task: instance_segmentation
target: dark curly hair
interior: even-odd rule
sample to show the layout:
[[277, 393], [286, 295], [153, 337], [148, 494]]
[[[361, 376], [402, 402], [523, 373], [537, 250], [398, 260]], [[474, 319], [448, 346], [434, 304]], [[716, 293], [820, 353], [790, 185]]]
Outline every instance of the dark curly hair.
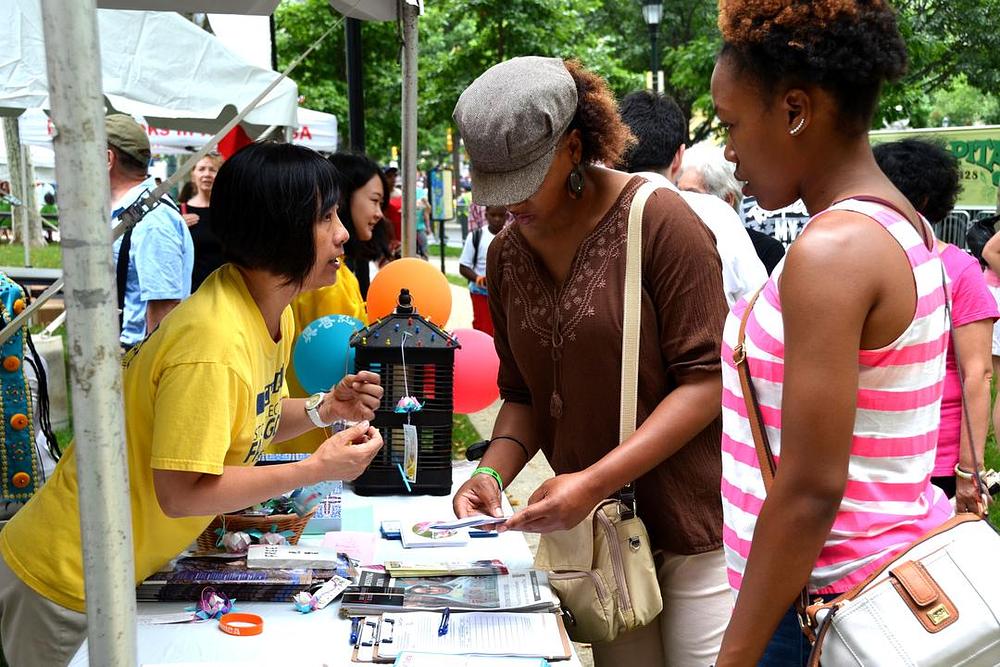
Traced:
[[830, 92], [840, 105], [840, 113], [848, 131], [861, 132], [869, 130], [882, 83], [898, 80], [906, 71], [907, 59], [906, 47], [898, 28], [894, 11], [884, 0], [719, 0], [719, 25], [724, 41], [722, 55], [734, 57], [738, 67], [763, 86], [765, 93], [773, 94], [779, 85], [815, 84]]
[[880, 168], [907, 199], [930, 223], [936, 223], [944, 219], [953, 209], [961, 189], [958, 161], [943, 145], [926, 140], [906, 139], [904, 140], [876, 145], [873, 151]]
[[567, 132], [578, 129], [582, 138], [582, 162], [586, 164], [599, 162], [611, 167], [618, 164], [622, 156], [635, 141], [629, 129], [619, 117], [617, 101], [602, 77], [584, 68], [580, 62], [574, 59], [564, 61], [567, 70], [573, 78], [577, 88], [578, 103], [574, 117], [568, 127]]

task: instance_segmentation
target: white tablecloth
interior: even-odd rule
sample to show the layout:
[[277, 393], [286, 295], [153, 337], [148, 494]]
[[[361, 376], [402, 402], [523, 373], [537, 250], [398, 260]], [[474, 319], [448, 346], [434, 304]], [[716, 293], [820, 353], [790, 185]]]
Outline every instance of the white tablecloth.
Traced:
[[[197, 624], [145, 625], [140, 621], [143, 615], [183, 611], [190, 603], [139, 603], [138, 610], [137, 640], [140, 665], [252, 665], [308, 667], [349, 665], [352, 648], [349, 642], [350, 622], [339, 617], [339, 600], [322, 610], [307, 614], [296, 612], [291, 603], [237, 602], [237, 610], [260, 615], [264, 620], [264, 632], [258, 636], [234, 637], [220, 631], [215, 620]], [[490, 538], [472, 538], [465, 547], [442, 547], [403, 550], [401, 541], [378, 539], [375, 562], [390, 560], [414, 562], [468, 561], [499, 558], [513, 571], [531, 568], [531, 553], [521, 533], [509, 532]], [[397, 519], [404, 525], [418, 521], [453, 517], [450, 496], [402, 496], [358, 497], [346, 487], [343, 498], [343, 512], [348, 513], [371, 505], [374, 522], [371, 529], [377, 534], [380, 521]], [[86, 642], [69, 665], [75, 667], [89, 665]], [[471, 468], [459, 464], [454, 473], [455, 489], [469, 476]], [[305, 535], [302, 544], [319, 544], [323, 535]], [[575, 659], [560, 664], [579, 667], [579, 661]], [[512, 511], [504, 498], [506, 513]]]

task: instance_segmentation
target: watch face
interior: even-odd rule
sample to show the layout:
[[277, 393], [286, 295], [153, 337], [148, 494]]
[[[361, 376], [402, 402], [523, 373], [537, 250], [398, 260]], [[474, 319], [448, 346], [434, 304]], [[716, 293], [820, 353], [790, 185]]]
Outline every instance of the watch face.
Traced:
[[318, 393], [311, 396], [307, 399], [306, 406], [307, 409], [312, 410], [318, 408], [322, 402], [323, 398], [323, 394]]

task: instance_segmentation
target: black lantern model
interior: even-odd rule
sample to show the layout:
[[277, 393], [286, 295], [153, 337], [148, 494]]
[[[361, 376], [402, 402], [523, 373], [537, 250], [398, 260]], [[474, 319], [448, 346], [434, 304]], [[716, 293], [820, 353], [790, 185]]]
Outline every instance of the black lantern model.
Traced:
[[[456, 339], [418, 314], [407, 289], [402, 289], [394, 312], [353, 335], [349, 343], [356, 353], [355, 366], [357, 371], [367, 370], [379, 375], [385, 392], [372, 424], [382, 433], [385, 444], [364, 473], [353, 482], [354, 491], [360, 495], [387, 495], [407, 492], [434, 495], [449, 495], [452, 487], [451, 464], [454, 371], [455, 350], [460, 346]], [[404, 481], [404, 427], [408, 423], [416, 428], [418, 455], [414, 482]], [[415, 408], [414, 399], [421, 406], [416, 411], [401, 411], [400, 400]]]

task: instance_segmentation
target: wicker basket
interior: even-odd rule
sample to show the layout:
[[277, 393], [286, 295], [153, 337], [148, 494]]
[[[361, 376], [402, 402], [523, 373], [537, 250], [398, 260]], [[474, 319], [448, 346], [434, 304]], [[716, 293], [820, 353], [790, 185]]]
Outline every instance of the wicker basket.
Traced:
[[287, 538], [289, 544], [297, 544], [306, 525], [317, 509], [313, 508], [305, 515], [300, 517], [296, 514], [288, 514], [264, 516], [250, 516], [239, 514], [228, 514], [216, 516], [205, 530], [199, 535], [197, 542], [199, 549], [203, 551], [216, 551], [220, 549], [218, 545], [219, 537], [215, 530], [224, 526], [225, 532], [245, 532], [255, 529], [263, 533], [271, 532], [273, 526], [277, 528], [274, 532], [290, 531], [294, 534]]

